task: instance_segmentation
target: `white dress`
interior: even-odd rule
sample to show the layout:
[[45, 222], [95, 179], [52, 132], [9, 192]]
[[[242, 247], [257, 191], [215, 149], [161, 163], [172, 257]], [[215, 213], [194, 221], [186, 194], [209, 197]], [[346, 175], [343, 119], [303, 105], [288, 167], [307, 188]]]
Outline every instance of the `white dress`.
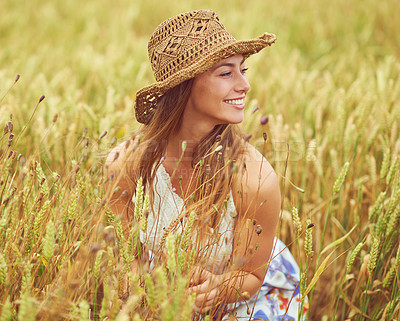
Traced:
[[[298, 311], [300, 310], [299, 289], [300, 273], [296, 261], [281, 240], [275, 238], [270, 264], [263, 283], [258, 295], [245, 302], [240, 302], [224, 307], [228, 311], [234, 314], [238, 320], [302, 320], [307, 310], [308, 304], [304, 303], [300, 315]], [[157, 170], [153, 186], [154, 192], [154, 200], [153, 207], [157, 215], [150, 213], [147, 224], [147, 231], [139, 233], [141, 241], [152, 252], [156, 251], [157, 247], [161, 240], [164, 231], [184, 210], [184, 201], [174, 191], [170, 182], [170, 177], [161, 163]], [[220, 266], [229, 259], [232, 252], [232, 246], [234, 222], [236, 215], [236, 211], [232, 195], [228, 201], [228, 206], [219, 226], [220, 242], [211, 249], [210, 257]], [[229, 320], [228, 313], [222, 320]], [[178, 225], [177, 232], [182, 232]]]

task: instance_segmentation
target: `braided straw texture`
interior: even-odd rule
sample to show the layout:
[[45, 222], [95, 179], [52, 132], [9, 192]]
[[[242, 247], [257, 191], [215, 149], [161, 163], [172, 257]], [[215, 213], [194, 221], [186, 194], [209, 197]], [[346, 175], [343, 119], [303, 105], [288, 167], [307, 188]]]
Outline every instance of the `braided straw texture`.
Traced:
[[209, 69], [216, 63], [221, 60], [237, 54], [242, 54], [247, 57], [274, 43], [277, 37], [273, 34], [265, 33], [255, 39], [238, 41], [231, 35], [227, 31], [220, 21], [217, 15], [211, 10], [198, 10], [177, 15], [165, 21], [158, 26], [151, 37], [148, 46], [148, 53], [154, 74], [157, 82], [139, 90], [136, 95], [135, 111], [137, 120], [142, 123], [148, 123], [151, 119], [158, 100], [165, 92], [179, 84]]

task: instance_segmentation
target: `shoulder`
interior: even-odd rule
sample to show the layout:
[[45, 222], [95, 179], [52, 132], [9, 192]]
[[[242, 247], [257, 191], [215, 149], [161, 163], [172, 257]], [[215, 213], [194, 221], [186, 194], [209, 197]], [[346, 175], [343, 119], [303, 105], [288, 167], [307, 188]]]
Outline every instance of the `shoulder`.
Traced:
[[245, 151], [243, 161], [244, 171], [244, 175], [243, 179], [246, 179], [248, 188], [251, 190], [258, 190], [261, 192], [279, 192], [279, 185], [278, 178], [273, 168], [266, 158], [253, 146], [247, 143]]
[[130, 150], [130, 146], [135, 143], [134, 142], [133, 140], [128, 140], [118, 145], [111, 150], [107, 156], [105, 162], [105, 166], [108, 171], [116, 172], [120, 171], [126, 166], [126, 162], [130, 155], [129, 156]]
[[109, 153], [106, 158], [105, 163], [105, 167], [108, 171], [109, 174], [118, 172], [122, 169], [123, 165], [123, 163], [122, 159], [126, 157], [126, 147], [125, 149], [126, 142], [124, 142], [113, 148]]
[[240, 196], [240, 207], [239, 211], [246, 213], [248, 217], [252, 213], [258, 217], [262, 211], [263, 215], [279, 217], [281, 201], [279, 182], [278, 178], [272, 166], [259, 151], [257, 151], [255, 147], [249, 144], [246, 144], [241, 166], [242, 170], [239, 175], [238, 183], [236, 187], [236, 194]]
[[132, 181], [132, 174], [134, 174], [134, 169], [129, 168], [130, 160], [131, 146], [135, 141], [129, 140], [120, 144], [111, 150], [106, 158], [105, 163], [105, 167], [107, 171], [108, 182], [117, 182], [117, 184], [122, 190], [126, 190], [127, 192], [131, 192], [130, 186], [133, 186]]

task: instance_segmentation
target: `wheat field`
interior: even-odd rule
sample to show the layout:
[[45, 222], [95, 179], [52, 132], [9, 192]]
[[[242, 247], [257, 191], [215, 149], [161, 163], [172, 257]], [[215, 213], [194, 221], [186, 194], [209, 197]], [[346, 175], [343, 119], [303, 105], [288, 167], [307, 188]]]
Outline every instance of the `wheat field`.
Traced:
[[[255, 37], [266, 31], [275, 33], [279, 39], [273, 46], [247, 60], [248, 76], [251, 85], [243, 128], [251, 137], [250, 142], [263, 152], [279, 174], [283, 200], [283, 207], [277, 235], [287, 244], [298, 261], [302, 272], [301, 293], [308, 296], [308, 320], [400, 320], [400, 163], [400, 22], [396, 17], [400, 11], [399, 0], [360, 0], [238, 1], [167, 1], [143, 0], [89, 1], [1, 0], [0, 8], [0, 122], [3, 129], [0, 146], [0, 320], [190, 320], [194, 298], [185, 294], [188, 278], [183, 267], [190, 264], [178, 254], [184, 248], [172, 239], [167, 242], [168, 253], [178, 261], [167, 261], [150, 275], [135, 276], [128, 270], [138, 238], [138, 227], [131, 229], [128, 239], [124, 236], [120, 218], [108, 210], [104, 186], [107, 176], [103, 167], [104, 157], [111, 148], [128, 137], [138, 126], [133, 113], [133, 103], [136, 90], [154, 81], [147, 57], [147, 42], [154, 28], [164, 19], [181, 12], [205, 8], [214, 9], [226, 27], [238, 40]], [[130, 295], [124, 295], [124, 281], [130, 281]], [[268, 124], [261, 125], [260, 118], [268, 116]], [[265, 147], [263, 136], [264, 131], [269, 136]]]

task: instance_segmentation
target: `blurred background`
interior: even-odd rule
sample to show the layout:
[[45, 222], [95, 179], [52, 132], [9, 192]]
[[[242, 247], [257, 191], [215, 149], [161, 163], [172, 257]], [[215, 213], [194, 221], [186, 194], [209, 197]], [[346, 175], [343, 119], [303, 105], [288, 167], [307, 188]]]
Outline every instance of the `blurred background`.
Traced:
[[[109, 133], [84, 164], [88, 168], [106, 154], [112, 145], [127, 138], [138, 126], [133, 113], [133, 103], [136, 90], [154, 81], [147, 55], [147, 42], [156, 26], [164, 20], [176, 14], [196, 9], [211, 8], [217, 13], [229, 32], [238, 39], [254, 38], [266, 31], [277, 34], [278, 41], [273, 46], [248, 59], [248, 77], [252, 88], [248, 95], [246, 117], [243, 128], [252, 137], [251, 142], [262, 151], [263, 145], [262, 132], [267, 131], [269, 139], [265, 154], [281, 178], [284, 200], [281, 224], [278, 234], [290, 247], [300, 262], [310, 261], [309, 281], [315, 273], [318, 263], [302, 254], [302, 239], [297, 239], [291, 217], [293, 208], [297, 209], [303, 222], [308, 218], [315, 222], [314, 235], [315, 258], [321, 256], [318, 251], [352, 231], [349, 236], [337, 245], [335, 254], [316, 284], [314, 294], [310, 302], [310, 320], [333, 318], [334, 303], [339, 302], [337, 320], [367, 315], [386, 318], [388, 309], [399, 310], [398, 272], [393, 286], [384, 289], [380, 286], [395, 257], [398, 246], [398, 216], [395, 220], [395, 232], [382, 233], [374, 229], [376, 223], [368, 214], [383, 190], [387, 198], [378, 205], [382, 215], [387, 214], [386, 225], [390, 220], [390, 203], [398, 211], [399, 170], [397, 165], [400, 149], [398, 121], [400, 117], [400, 21], [400, 2], [396, 0], [304, 0], [196, 1], [116, 0], [112, 1], [2, 0], [0, 4], [0, 120], [2, 125], [12, 119], [16, 133], [28, 123], [41, 94], [46, 96], [18, 142], [18, 152], [40, 161], [45, 171], [62, 171], [67, 161], [81, 150], [75, 148], [86, 127], [90, 138], [95, 139], [105, 130]], [[379, 271], [371, 277], [378, 282], [370, 290], [367, 304], [361, 285], [365, 277], [359, 273], [376, 237], [382, 240], [378, 262]], [[342, 290], [347, 256], [361, 240], [364, 245]], [[333, 186], [345, 162], [351, 163], [340, 193], [335, 193]], [[269, 116], [269, 123], [263, 126], [259, 123], [261, 116]], [[384, 244], [385, 235], [393, 240], [391, 246]], [[21, 78], [9, 91], [17, 74]], [[321, 232], [326, 221], [328, 225], [326, 234]], [[388, 180], [386, 175], [391, 169], [393, 177]], [[252, 115], [254, 106], [260, 109]]]

